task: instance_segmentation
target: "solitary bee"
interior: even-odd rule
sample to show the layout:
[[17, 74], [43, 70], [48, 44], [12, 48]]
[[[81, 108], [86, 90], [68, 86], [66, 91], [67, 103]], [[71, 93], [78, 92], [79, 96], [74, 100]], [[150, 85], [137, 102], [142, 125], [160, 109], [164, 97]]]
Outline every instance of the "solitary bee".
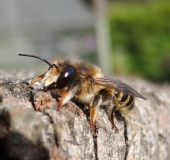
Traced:
[[97, 109], [102, 105], [108, 116], [108, 118], [116, 132], [118, 132], [118, 128], [116, 126], [114, 122], [114, 116], [116, 111], [120, 112], [125, 115], [129, 110], [133, 108], [134, 102], [134, 96], [146, 100], [146, 98], [141, 95], [131, 87], [119, 80], [110, 78], [105, 76], [101, 71], [101, 69], [94, 65], [83, 63], [77, 62], [73, 62], [65, 60], [51, 64], [46, 60], [39, 57], [33, 55], [19, 54], [19, 56], [24, 56], [37, 58], [43, 61], [49, 65], [48, 70], [43, 74], [33, 79], [31, 83], [21, 90], [23, 91], [32, 86], [36, 82], [42, 80], [43, 85], [45, 90], [49, 90], [58, 94], [62, 97], [59, 99], [57, 110], [60, 110], [61, 106], [68, 102], [69, 100], [73, 98], [78, 101], [88, 105], [90, 110], [90, 124], [93, 131], [95, 130], [95, 122], [97, 113]]

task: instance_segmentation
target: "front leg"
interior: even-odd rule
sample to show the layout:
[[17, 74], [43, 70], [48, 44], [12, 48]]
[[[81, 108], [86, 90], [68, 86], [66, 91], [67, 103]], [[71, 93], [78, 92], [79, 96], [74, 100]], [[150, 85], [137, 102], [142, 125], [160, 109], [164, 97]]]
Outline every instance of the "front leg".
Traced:
[[43, 75], [38, 76], [31, 81], [31, 83], [23, 88], [21, 88], [21, 92], [23, 92], [27, 89], [31, 87], [35, 82], [39, 81], [44, 78], [45, 74], [41, 74]]
[[77, 93], [78, 89], [78, 85], [74, 84], [76, 85], [66, 88], [64, 88], [62, 94], [61, 95], [60, 102], [59, 100], [57, 110], [59, 111], [62, 105], [63, 105], [68, 102], [71, 98], [73, 98], [76, 93]]

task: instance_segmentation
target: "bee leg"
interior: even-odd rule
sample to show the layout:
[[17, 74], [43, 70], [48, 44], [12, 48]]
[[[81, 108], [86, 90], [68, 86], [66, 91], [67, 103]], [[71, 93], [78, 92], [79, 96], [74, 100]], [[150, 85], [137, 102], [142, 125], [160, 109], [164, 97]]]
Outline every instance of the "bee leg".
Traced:
[[101, 95], [97, 95], [93, 100], [90, 106], [90, 123], [92, 131], [95, 132], [95, 123], [94, 125], [97, 114], [97, 110], [95, 109], [99, 108], [100, 104], [101, 106], [102, 100], [102, 96]]
[[111, 123], [112, 127], [116, 132], [117, 134], [118, 130], [118, 129], [114, 122], [114, 115], [116, 108], [115, 106], [114, 108], [111, 106], [107, 108], [106, 111], [106, 112], [108, 116], [108, 118]]
[[33, 79], [30, 84], [23, 88], [21, 88], [21, 92], [23, 92], [27, 89], [31, 87], [35, 82], [39, 81], [44, 78], [45, 75], [43, 74]]
[[58, 105], [57, 110], [59, 111], [62, 105], [63, 105], [69, 101], [76, 93], [78, 89], [78, 86], [74, 86], [74, 87], [67, 89], [64, 90], [62, 94], [59, 103], [58, 101]]

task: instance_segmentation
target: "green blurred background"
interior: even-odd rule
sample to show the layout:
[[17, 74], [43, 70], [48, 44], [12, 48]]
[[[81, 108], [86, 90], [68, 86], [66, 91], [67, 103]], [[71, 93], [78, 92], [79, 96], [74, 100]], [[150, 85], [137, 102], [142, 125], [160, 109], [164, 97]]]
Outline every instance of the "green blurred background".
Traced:
[[112, 3], [110, 9], [109, 22], [111, 34], [111, 46], [112, 56], [111, 60], [116, 73], [120, 73], [129, 74], [133, 75], [140, 76], [147, 79], [158, 82], [170, 81], [170, 1], [166, 1], [138, 2], [129, 2], [118, 2]]

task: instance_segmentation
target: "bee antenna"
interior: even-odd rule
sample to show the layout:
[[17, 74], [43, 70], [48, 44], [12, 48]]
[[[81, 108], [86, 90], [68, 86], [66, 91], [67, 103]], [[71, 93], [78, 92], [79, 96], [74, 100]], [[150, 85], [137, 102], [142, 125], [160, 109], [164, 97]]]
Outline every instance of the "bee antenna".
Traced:
[[41, 60], [48, 64], [50, 68], [52, 65], [52, 64], [47, 61], [47, 60], [34, 55], [22, 54], [21, 53], [17, 55], [22, 56], [24, 56], [36, 58]]

